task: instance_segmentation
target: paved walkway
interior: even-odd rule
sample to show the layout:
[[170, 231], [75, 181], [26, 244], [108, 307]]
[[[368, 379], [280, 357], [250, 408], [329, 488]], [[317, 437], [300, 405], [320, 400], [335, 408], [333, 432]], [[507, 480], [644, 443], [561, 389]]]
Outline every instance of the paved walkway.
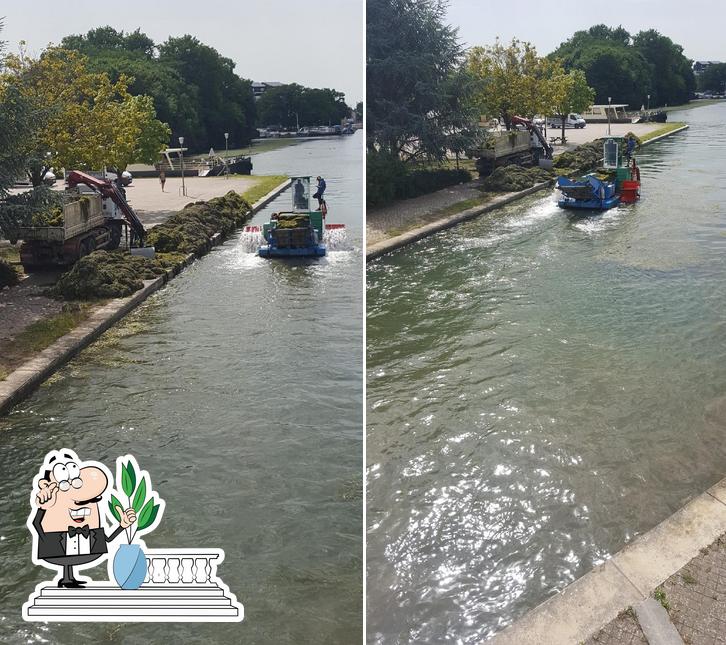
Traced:
[[206, 201], [215, 197], [223, 195], [232, 190], [241, 194], [248, 190], [260, 180], [254, 176], [234, 176], [227, 179], [220, 177], [185, 177], [186, 196], [181, 194], [181, 178], [173, 177], [167, 178], [163, 194], [157, 178], [135, 178], [130, 186], [126, 188], [127, 198], [141, 220], [147, 228], [159, 224], [172, 214], [180, 210], [187, 204], [194, 201]]
[[402, 200], [385, 207], [376, 209], [368, 209], [366, 213], [366, 243], [368, 247], [394, 235], [430, 222], [438, 216], [442, 210], [459, 202], [482, 197], [481, 183], [478, 179], [471, 182], [449, 187], [433, 193], [406, 200]]
[[586, 641], [586, 645], [628, 645], [632, 644], [655, 645], [662, 643], [680, 642], [690, 645], [726, 645], [726, 533], [680, 569], [653, 592], [667, 609], [662, 614], [665, 625], [674, 628], [680, 641], [667, 640], [652, 635], [653, 627], [637, 609], [624, 612]]

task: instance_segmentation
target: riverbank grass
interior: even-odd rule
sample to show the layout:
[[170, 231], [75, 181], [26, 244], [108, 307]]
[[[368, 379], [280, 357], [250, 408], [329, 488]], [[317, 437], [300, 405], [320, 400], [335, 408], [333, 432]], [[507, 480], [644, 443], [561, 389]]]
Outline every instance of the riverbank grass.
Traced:
[[13, 339], [11, 350], [0, 357], [0, 381], [4, 380], [15, 368], [36, 353], [45, 349], [89, 318], [91, 311], [91, 306], [86, 304], [69, 304], [65, 311], [37, 321], [29, 325]]
[[242, 193], [242, 197], [251, 205], [266, 195], [282, 183], [288, 179], [288, 177], [283, 175], [274, 175], [270, 176], [259, 176], [260, 181], [255, 185]]
[[662, 127], [647, 133], [640, 136], [641, 144], [647, 141], [663, 135], [678, 129], [686, 125], [684, 122], [673, 122], [664, 124]]

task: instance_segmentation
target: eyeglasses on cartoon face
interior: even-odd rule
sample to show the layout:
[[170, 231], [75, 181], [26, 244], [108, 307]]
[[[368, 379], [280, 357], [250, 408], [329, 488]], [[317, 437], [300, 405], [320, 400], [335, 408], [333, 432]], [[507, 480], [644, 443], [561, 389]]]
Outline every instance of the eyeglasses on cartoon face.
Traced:
[[75, 462], [71, 461], [64, 464], [58, 463], [53, 466], [52, 473], [61, 491], [68, 491], [71, 487], [78, 489], [82, 487], [83, 483], [80, 477], [80, 468]]

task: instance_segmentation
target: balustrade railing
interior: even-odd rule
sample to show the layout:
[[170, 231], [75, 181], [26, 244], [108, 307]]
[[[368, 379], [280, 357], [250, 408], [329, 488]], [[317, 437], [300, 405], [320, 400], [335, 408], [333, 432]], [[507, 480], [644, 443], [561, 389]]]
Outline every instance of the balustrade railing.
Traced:
[[167, 549], [159, 550], [147, 549], [146, 553], [147, 567], [147, 572], [144, 585], [216, 585], [217, 566], [221, 558], [221, 554], [218, 550], [210, 549], [189, 550], [185, 549]]

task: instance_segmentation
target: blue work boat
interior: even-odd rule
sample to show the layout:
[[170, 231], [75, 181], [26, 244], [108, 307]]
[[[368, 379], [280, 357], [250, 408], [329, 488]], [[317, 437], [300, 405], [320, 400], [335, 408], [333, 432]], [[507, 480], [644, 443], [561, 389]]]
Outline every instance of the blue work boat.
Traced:
[[616, 186], [615, 182], [604, 180], [592, 175], [587, 175], [579, 179], [573, 180], [563, 176], [558, 177], [556, 186], [562, 193], [562, 197], [558, 202], [558, 207], [569, 209], [604, 210], [617, 206], [620, 202], [620, 197], [616, 192]]
[[341, 229], [345, 226], [341, 224], [326, 224], [327, 205], [324, 200], [315, 211], [311, 208], [310, 185], [310, 177], [293, 177], [291, 181], [292, 191], [292, 210], [272, 214], [269, 221], [261, 226], [249, 226], [244, 229], [246, 233], [261, 234], [264, 241], [258, 248], [258, 256], [268, 258], [303, 257], [321, 257], [326, 255], [327, 251], [325, 232], [332, 229]]

